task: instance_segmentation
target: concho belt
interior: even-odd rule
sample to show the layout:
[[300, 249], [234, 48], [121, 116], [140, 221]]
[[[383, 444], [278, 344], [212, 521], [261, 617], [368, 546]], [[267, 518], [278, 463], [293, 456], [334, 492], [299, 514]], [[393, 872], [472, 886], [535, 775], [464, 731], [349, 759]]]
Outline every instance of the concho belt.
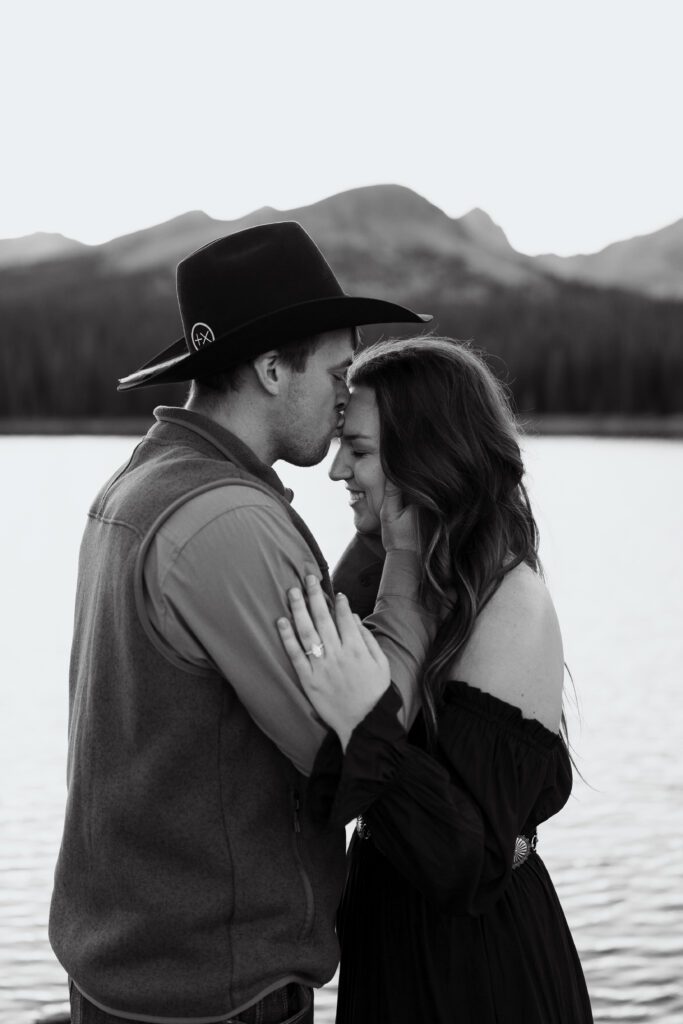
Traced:
[[[532, 851], [535, 851], [538, 840], [538, 836], [535, 832], [531, 838], [522, 835], [516, 836], [513, 856], [512, 869], [515, 870], [525, 863]], [[371, 838], [371, 832], [367, 823], [361, 815], [359, 815], [356, 824], [356, 831], [359, 838], [365, 840]]]

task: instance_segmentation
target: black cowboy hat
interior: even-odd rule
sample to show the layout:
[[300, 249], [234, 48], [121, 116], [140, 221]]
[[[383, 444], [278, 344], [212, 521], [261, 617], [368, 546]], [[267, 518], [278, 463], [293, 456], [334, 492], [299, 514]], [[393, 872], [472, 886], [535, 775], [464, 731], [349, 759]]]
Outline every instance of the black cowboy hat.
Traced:
[[346, 295], [319, 249], [299, 223], [279, 222], [254, 227], [213, 241], [182, 260], [177, 267], [177, 293], [185, 335], [117, 384], [119, 391], [192, 379], [241, 365], [264, 352], [308, 336], [342, 328], [379, 323], [425, 323], [433, 318], [384, 300]]

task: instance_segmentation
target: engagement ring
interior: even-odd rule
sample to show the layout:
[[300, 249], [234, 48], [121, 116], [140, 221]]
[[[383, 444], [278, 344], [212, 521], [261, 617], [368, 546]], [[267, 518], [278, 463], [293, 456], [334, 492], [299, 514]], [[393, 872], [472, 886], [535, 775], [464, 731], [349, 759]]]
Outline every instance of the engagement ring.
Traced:
[[310, 648], [312, 649], [304, 651], [304, 652], [307, 657], [320, 658], [323, 656], [324, 643], [321, 642], [320, 644], [315, 644]]

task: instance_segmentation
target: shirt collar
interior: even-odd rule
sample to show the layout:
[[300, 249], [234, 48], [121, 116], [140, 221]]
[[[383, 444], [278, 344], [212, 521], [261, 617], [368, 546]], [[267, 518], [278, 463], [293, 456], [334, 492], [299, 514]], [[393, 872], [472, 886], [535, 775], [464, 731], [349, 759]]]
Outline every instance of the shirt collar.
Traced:
[[154, 415], [157, 421], [174, 423], [192, 431], [210, 442], [227, 458], [237, 463], [279, 493], [290, 503], [293, 497], [293, 492], [285, 486], [274, 469], [266, 464], [238, 437], [207, 416], [185, 408], [160, 406], [154, 409]]

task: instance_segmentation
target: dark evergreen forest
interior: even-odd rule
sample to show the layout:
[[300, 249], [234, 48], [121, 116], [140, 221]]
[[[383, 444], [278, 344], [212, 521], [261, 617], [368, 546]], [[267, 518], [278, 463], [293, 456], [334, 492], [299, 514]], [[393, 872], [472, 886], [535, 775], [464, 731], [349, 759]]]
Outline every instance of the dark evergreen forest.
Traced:
[[[683, 412], [683, 303], [653, 300], [636, 293], [554, 282], [544, 290], [512, 289], [472, 279], [463, 287], [463, 268], [432, 265], [401, 281], [395, 275], [389, 289], [387, 268], [372, 268], [364, 283], [357, 264], [346, 275], [342, 257], [334, 264], [349, 292], [384, 295], [436, 315], [436, 332], [470, 341], [489, 355], [492, 369], [509, 384], [520, 414], [580, 414], [665, 415]], [[182, 401], [187, 387], [175, 385], [126, 394], [116, 393], [116, 382], [181, 335], [172, 272], [157, 270], [130, 275], [102, 273], [96, 261], [77, 258], [42, 266], [39, 275], [18, 267], [0, 273], [0, 417], [109, 417], [146, 415], [154, 404]], [[378, 330], [365, 330], [365, 340], [373, 340]]]

